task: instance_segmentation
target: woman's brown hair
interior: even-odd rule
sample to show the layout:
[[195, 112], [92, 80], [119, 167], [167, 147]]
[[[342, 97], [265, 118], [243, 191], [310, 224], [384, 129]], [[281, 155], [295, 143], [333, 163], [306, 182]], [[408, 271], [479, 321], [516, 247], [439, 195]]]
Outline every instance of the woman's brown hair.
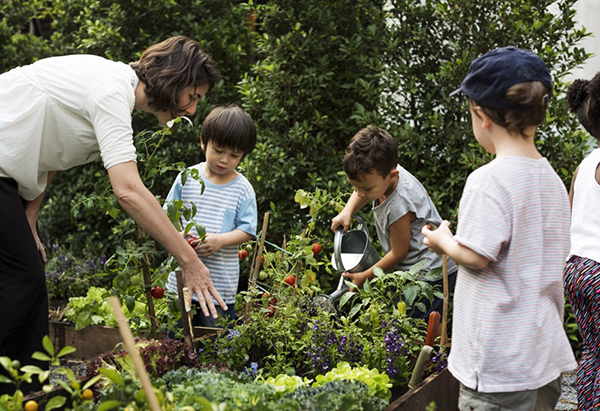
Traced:
[[130, 63], [130, 65], [136, 73], [138, 77], [145, 85], [145, 91], [150, 109], [158, 111], [168, 111], [172, 114], [179, 113], [178, 98], [182, 91], [188, 86], [199, 87], [207, 84], [211, 89], [221, 77], [215, 63], [208, 54], [203, 51], [196, 42], [184, 36], [175, 36], [149, 47], [144, 51], [139, 61]]

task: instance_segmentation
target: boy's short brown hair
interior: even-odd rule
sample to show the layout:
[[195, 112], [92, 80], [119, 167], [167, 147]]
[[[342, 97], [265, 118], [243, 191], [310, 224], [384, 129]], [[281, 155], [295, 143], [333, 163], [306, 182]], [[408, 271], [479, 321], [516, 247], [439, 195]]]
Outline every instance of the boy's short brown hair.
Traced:
[[343, 163], [343, 169], [348, 178], [355, 180], [359, 180], [365, 175], [374, 171], [379, 175], [385, 178], [392, 170], [396, 169], [398, 162], [398, 147], [396, 142], [392, 136], [385, 130], [377, 126], [369, 125], [358, 132], [352, 139], [347, 148]]
[[493, 122], [507, 129], [512, 134], [517, 134], [522, 136], [526, 136], [525, 132], [528, 127], [533, 126], [537, 126], [542, 123], [545, 118], [550, 99], [551, 91], [544, 83], [537, 81], [530, 82], [518, 83], [508, 88], [504, 96], [504, 100], [511, 103], [525, 107], [517, 110], [510, 109], [492, 108], [482, 105], [470, 98], [469, 101], [474, 105], [479, 106], [486, 115], [490, 117]]
[[257, 138], [256, 130], [252, 117], [242, 109], [234, 104], [228, 107], [222, 106], [217, 107], [211, 111], [202, 124], [201, 135], [201, 140], [205, 145], [212, 141], [213, 145], [229, 148], [235, 151], [242, 151], [246, 155], [253, 151], [255, 147]]
[[211, 89], [220, 78], [220, 74], [214, 62], [207, 53], [202, 50], [196, 42], [184, 36], [175, 36], [151, 46], [144, 51], [139, 61], [130, 63], [130, 65], [140, 79], [145, 85], [145, 93], [148, 99], [148, 104], [151, 109], [159, 111], [168, 111], [175, 117], [180, 110], [178, 106], [179, 96], [185, 88], [190, 86], [197, 87], [208, 85]]

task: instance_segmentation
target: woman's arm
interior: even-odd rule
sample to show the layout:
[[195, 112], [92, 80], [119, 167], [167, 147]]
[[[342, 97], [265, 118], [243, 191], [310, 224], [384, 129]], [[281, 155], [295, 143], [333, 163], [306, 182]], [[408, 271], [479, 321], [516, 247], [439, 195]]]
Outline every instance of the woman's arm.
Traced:
[[211, 298], [211, 294], [225, 311], [227, 306], [215, 288], [210, 277], [210, 272], [198, 258], [194, 251], [180, 233], [175, 228], [154, 196], [145, 186], [140, 178], [136, 163], [132, 162], [125, 162], [109, 168], [108, 173], [114, 192], [120, 204], [125, 210], [145, 231], [166, 248], [169, 253], [179, 262], [186, 276], [187, 285], [191, 292], [196, 294], [205, 317], [212, 313], [213, 319], [218, 317]]
[[38, 197], [33, 200], [29, 201], [25, 203], [25, 213], [28, 221], [38, 249], [42, 258], [44, 262], [47, 260], [45, 249], [39, 238], [36, 227], [40, 208], [44, 197], [48, 187], [51, 181], [55, 175], [57, 171], [48, 172], [46, 188]]

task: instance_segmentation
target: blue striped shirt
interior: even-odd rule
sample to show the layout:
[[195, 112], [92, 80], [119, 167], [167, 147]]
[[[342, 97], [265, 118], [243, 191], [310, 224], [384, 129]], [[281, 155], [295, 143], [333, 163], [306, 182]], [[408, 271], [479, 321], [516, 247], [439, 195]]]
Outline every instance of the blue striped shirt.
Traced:
[[[182, 185], [181, 174], [177, 177], [170, 190], [165, 202], [165, 207], [174, 200], [183, 200], [185, 206], [191, 207], [191, 202], [197, 206], [197, 213], [190, 221], [182, 217], [184, 228], [191, 220], [204, 226], [207, 234], [214, 233], [226, 233], [239, 229], [253, 236], [256, 234], [257, 218], [257, 209], [255, 193], [249, 181], [241, 174], [234, 180], [226, 184], [218, 185], [211, 183], [206, 179], [202, 170], [204, 162], [191, 167], [198, 170], [205, 185], [205, 191], [201, 195], [201, 184], [192, 178], [188, 178], [185, 185]], [[224, 247], [207, 257], [199, 257], [210, 271], [211, 278], [218, 292], [227, 304], [234, 304], [237, 291], [239, 278], [239, 269], [238, 246]], [[175, 273], [169, 273], [167, 288], [171, 290], [177, 290]], [[192, 228], [190, 234], [198, 237], [196, 229]]]

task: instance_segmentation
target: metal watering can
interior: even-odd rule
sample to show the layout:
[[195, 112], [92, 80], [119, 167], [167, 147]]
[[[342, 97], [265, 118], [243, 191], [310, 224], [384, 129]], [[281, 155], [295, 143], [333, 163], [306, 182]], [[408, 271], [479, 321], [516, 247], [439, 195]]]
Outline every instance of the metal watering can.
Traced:
[[354, 273], [363, 271], [371, 267], [379, 261], [381, 257], [371, 242], [368, 228], [365, 222], [361, 217], [356, 216], [354, 217], [359, 224], [357, 229], [350, 230], [344, 235], [341, 227], [336, 231], [334, 239], [334, 251], [332, 257], [332, 265], [340, 274], [340, 280], [336, 291], [329, 295], [323, 295], [334, 304], [350, 288], [344, 284], [344, 278], [342, 274], [346, 272]]

